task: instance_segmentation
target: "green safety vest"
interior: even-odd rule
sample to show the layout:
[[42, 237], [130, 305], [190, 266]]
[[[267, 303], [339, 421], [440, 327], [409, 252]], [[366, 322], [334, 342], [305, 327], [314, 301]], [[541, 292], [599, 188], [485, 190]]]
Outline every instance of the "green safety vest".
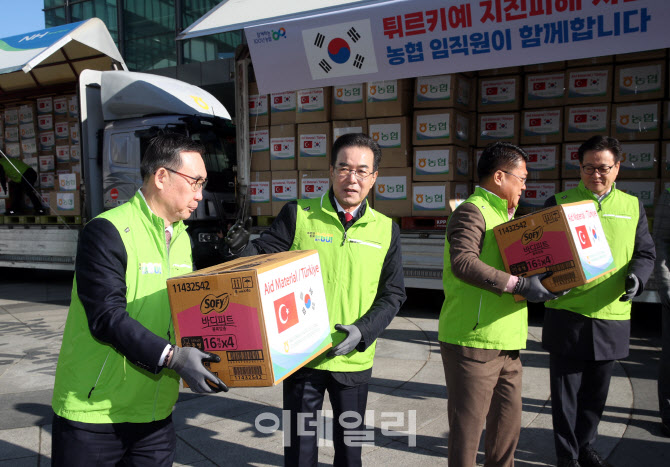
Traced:
[[4, 157], [0, 155], [0, 164], [3, 168], [8, 178], [12, 181], [16, 183], [21, 183], [22, 174], [31, 167], [22, 161], [18, 159], [12, 158], [11, 161]]
[[[316, 249], [319, 254], [327, 302], [333, 347], [346, 338], [346, 333], [334, 330], [336, 324], [352, 324], [366, 313], [372, 305], [377, 294], [382, 267], [391, 242], [392, 232], [392, 222], [389, 218], [367, 206], [364, 215], [360, 218], [346, 232], [327, 194], [319, 198], [298, 200], [295, 237], [290, 250], [303, 250]], [[363, 352], [353, 351], [346, 355], [329, 358], [324, 353], [307, 364], [308, 367], [337, 372], [350, 372], [366, 370], [372, 367], [376, 344], [376, 341]]]
[[594, 200], [603, 229], [614, 259], [615, 270], [604, 275], [584, 285], [574, 288], [566, 295], [545, 303], [546, 308], [563, 309], [575, 312], [591, 318], [614, 320], [629, 320], [631, 311], [631, 302], [620, 302], [619, 298], [625, 293], [625, 280], [628, 274], [627, 269], [635, 248], [635, 239], [639, 216], [639, 202], [637, 198], [616, 189], [614, 184], [610, 193], [600, 202], [595, 194], [586, 188], [581, 180], [578, 187], [555, 195], [558, 204], [562, 204], [588, 200]]
[[[445, 236], [443, 280], [445, 297], [439, 319], [438, 338], [441, 342], [482, 349], [517, 350], [526, 348], [528, 323], [526, 301], [515, 302], [512, 294], [504, 293], [500, 296], [494, 293], [475, 286], [459, 279], [452, 274], [448, 241]], [[500, 270], [505, 270], [503, 262], [495, 237], [493, 229], [509, 220], [507, 201], [477, 186], [474, 193], [464, 202], [475, 204], [484, 217], [486, 228], [480, 259], [488, 265]]]
[[[178, 397], [179, 377], [173, 370], [164, 369], [154, 374], [128, 362], [124, 356], [111, 346], [97, 340], [91, 335], [83, 305], [78, 297], [76, 276], [57, 369], [52, 404], [55, 413], [72, 421], [91, 423], [118, 423], [122, 422], [145, 423], [163, 419], [170, 415]], [[193, 271], [190, 242], [184, 222], [174, 223], [169, 255], [165, 243], [163, 219], [152, 213], [141, 195], [138, 193], [126, 203], [98, 216], [110, 221], [118, 230], [127, 252], [127, 265], [125, 277], [128, 314], [152, 332], [174, 342], [174, 334], [166, 285], [168, 278]]]

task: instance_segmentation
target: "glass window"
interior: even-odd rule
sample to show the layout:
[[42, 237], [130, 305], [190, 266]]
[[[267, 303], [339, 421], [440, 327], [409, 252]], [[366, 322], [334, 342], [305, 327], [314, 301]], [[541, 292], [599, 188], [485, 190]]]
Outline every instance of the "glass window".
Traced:
[[129, 150], [129, 138], [127, 134], [123, 133], [121, 134], [116, 134], [111, 136], [110, 145], [110, 152], [111, 160], [114, 165], [129, 165], [129, 158], [128, 154]]

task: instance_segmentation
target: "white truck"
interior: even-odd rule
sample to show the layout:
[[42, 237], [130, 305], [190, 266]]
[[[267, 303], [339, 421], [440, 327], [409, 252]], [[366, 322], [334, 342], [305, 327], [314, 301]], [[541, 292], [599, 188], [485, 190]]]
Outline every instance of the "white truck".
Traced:
[[[4, 39], [14, 50], [0, 52], [0, 106], [5, 109], [27, 104], [32, 106], [39, 98], [78, 95], [81, 142], [81, 161], [61, 164], [68, 171], [79, 173], [80, 186], [75, 192], [79, 209], [71, 213], [51, 210], [50, 215], [28, 215], [0, 216], [0, 267], [55, 269], [73, 270], [79, 231], [85, 222], [104, 210], [118, 205], [131, 198], [141, 184], [139, 168], [142, 154], [148, 142], [157, 132], [167, 130], [185, 133], [204, 144], [207, 149], [204, 158], [210, 180], [203, 200], [189, 222], [197, 267], [221, 262], [216, 250], [219, 244], [217, 233], [225, 229], [237, 214], [235, 130], [227, 110], [212, 95], [197, 87], [170, 78], [128, 71], [104, 24], [98, 18], [87, 21]], [[48, 170], [58, 179], [59, 162]], [[40, 190], [53, 196], [58, 191], [41, 186]], [[35, 125], [37, 145], [41, 134]], [[1, 157], [8, 157], [6, 144]], [[47, 152], [39, 150], [34, 160]], [[22, 152], [18, 157], [34, 155]]]

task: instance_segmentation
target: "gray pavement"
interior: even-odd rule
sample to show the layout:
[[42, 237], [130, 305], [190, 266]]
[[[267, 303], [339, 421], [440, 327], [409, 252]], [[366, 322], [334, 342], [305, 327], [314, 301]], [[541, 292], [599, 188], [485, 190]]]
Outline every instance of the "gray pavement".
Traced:
[[[435, 295], [410, 290], [410, 300], [379, 340], [368, 404], [368, 430], [360, 435], [371, 443], [363, 449], [363, 465], [446, 465], [448, 427], [446, 414], [447, 398], [437, 336], [438, 301]], [[71, 289], [71, 274], [15, 273], [0, 269], [0, 466], [50, 466], [51, 430], [51, 397], [57, 360]], [[214, 466], [233, 465], [274, 466], [283, 464], [281, 420], [282, 388], [278, 386], [267, 388], [236, 388], [225, 394], [202, 396], [183, 389], [174, 411], [178, 440], [176, 466]], [[596, 446], [597, 450], [615, 466], [670, 466], [670, 439], [662, 436], [657, 415], [656, 378], [659, 339], [658, 310], [652, 310], [639, 326], [634, 318], [631, 356], [617, 364]], [[541, 348], [540, 313], [532, 312], [527, 350], [522, 353], [524, 369], [522, 433], [516, 454], [517, 466], [554, 465], [554, 457], [548, 377], [548, 356]], [[332, 464], [334, 451], [331, 443], [326, 439], [321, 442], [319, 461], [324, 465]], [[327, 402], [324, 408], [324, 431], [328, 434], [331, 418]], [[482, 445], [478, 462], [483, 462]]]

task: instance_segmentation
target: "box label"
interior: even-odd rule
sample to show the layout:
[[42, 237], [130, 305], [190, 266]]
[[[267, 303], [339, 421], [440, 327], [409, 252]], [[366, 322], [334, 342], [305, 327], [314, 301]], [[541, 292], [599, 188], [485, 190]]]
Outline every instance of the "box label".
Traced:
[[406, 200], [408, 195], [407, 192], [407, 178], [403, 176], [379, 176], [375, 185], [375, 200], [387, 200], [391, 201]]
[[253, 130], [249, 131], [249, 141], [251, 152], [254, 153], [269, 151], [270, 147], [270, 138], [268, 129], [261, 130]]
[[276, 180], [272, 179], [272, 200], [282, 202], [288, 201], [292, 201], [297, 199], [297, 179], [286, 179]]
[[616, 112], [616, 131], [619, 133], [637, 133], [643, 131], [652, 131], [658, 129], [658, 106], [655, 104], [643, 104], [645, 105], [623, 106], [618, 106]]
[[6, 109], [4, 112], [5, 125], [16, 125], [19, 123], [18, 110], [18, 109], [14, 108], [16, 109]]
[[345, 134], [354, 133], [363, 133], [363, 128], [361, 127], [342, 127], [340, 128], [333, 128], [333, 134], [334, 140], [336, 140], [341, 136]]
[[32, 106], [21, 106], [19, 109], [19, 123], [30, 123], [34, 122], [34, 119], [33, 110]]
[[334, 97], [334, 102], [336, 105], [347, 104], [358, 104], [363, 103], [363, 84], [351, 84], [353, 85], [335, 86], [333, 87]]
[[589, 107], [569, 108], [568, 119], [568, 127], [567, 131], [570, 133], [597, 132], [605, 132], [607, 129], [607, 106], [595, 106]]
[[270, 203], [270, 181], [252, 181], [250, 184], [250, 195], [251, 203]]
[[562, 127], [560, 110], [552, 110], [550, 111], [525, 112], [524, 117], [524, 135], [528, 136], [559, 135]]
[[564, 168], [572, 170], [580, 170], [578, 150], [581, 144], [579, 143], [571, 143], [567, 144], [564, 144]]
[[8, 126], [6, 127], [5, 128], [5, 142], [18, 142], [19, 140], [19, 127], [15, 126]]
[[69, 137], [69, 122], [56, 122], [54, 128], [55, 135], [56, 139], [68, 139]]
[[523, 192], [518, 205], [521, 207], [542, 208], [546, 199], [555, 194], [556, 187], [554, 183], [531, 182], [526, 182], [526, 190]]
[[42, 173], [44, 174], [40, 174], [40, 188], [54, 188], [55, 186], [55, 178], [53, 173]]
[[609, 70], [601, 70], [599, 71], [587, 71], [571, 72], [569, 75], [569, 84], [568, 93], [569, 97], [590, 97], [603, 96], [607, 95], [608, 76]]
[[654, 65], [642, 66], [626, 68], [621, 68], [619, 76], [619, 95], [633, 95], [658, 92], [661, 88], [662, 64], [656, 64]]
[[483, 115], [480, 120], [481, 124], [481, 132], [480, 139], [485, 140], [508, 139], [513, 137], [515, 133], [514, 122], [514, 115], [499, 115], [489, 116]]
[[555, 170], [557, 167], [557, 147], [548, 147], [538, 146], [536, 147], [528, 147], [524, 148], [529, 158], [527, 165], [528, 172], [538, 172]]
[[301, 90], [297, 91], [298, 106], [297, 109], [297, 113], [305, 113], [323, 111], [325, 107], [325, 97], [324, 88], [315, 88], [313, 89]]
[[56, 192], [56, 200], [57, 206], [59, 210], [70, 211], [74, 211], [75, 207], [75, 193], [64, 193]]
[[39, 98], [36, 100], [37, 104], [36, 106], [38, 115], [49, 114], [53, 112], [53, 99], [50, 97], [46, 98]]
[[416, 156], [415, 169], [417, 175], [434, 175], [449, 174], [449, 162], [451, 154], [451, 150], [447, 147], [446, 149], [436, 150], [416, 150]]
[[20, 143], [6, 143], [5, 146], [5, 151], [8, 156], [13, 158], [17, 158], [20, 157], [21, 153], [21, 147]]
[[58, 177], [59, 190], [66, 191], [76, 191], [78, 188], [76, 183], [77, 179], [77, 175], [73, 173], [67, 174], [59, 174]]
[[38, 118], [38, 128], [40, 131], [44, 131], [53, 130], [53, 115], [49, 114], [50, 115], [43, 115]]
[[249, 115], [256, 117], [260, 116], [264, 116], [268, 114], [268, 103], [267, 94], [261, 95], [250, 95], [248, 101], [249, 111]]
[[302, 134], [299, 139], [300, 157], [326, 157], [327, 153], [327, 138], [325, 134]]
[[398, 100], [398, 87], [397, 80], [390, 80], [386, 81], [375, 81], [367, 83], [367, 103], [380, 102], [389, 102]]
[[584, 205], [574, 206], [567, 205], [563, 207], [568, 223], [587, 281], [599, 276], [613, 267], [614, 261], [598, 215], [594, 205], [586, 207]]
[[68, 103], [66, 97], [59, 98], [54, 98], [53, 103], [54, 115], [64, 117], [62, 116], [67, 116], [68, 112]]
[[56, 146], [56, 156], [57, 162], [69, 162], [70, 160], [70, 148], [69, 144], [64, 146]]
[[562, 72], [557, 74], [538, 75], [528, 76], [528, 87], [527, 92], [529, 101], [538, 101], [561, 98], [564, 94], [565, 80], [565, 76]]
[[481, 82], [481, 103], [488, 105], [514, 103], [516, 100], [516, 80], [510, 79], [504, 79], [502, 80], [489, 80]]
[[289, 92], [275, 93], [271, 94], [271, 110], [273, 113], [282, 112], [290, 112], [296, 110], [296, 95], [295, 91], [287, 91]]
[[436, 210], [446, 210], [446, 190], [444, 185], [438, 185], [436, 186], [415, 186], [414, 190], [413, 209], [421, 211]]
[[383, 149], [397, 148], [401, 147], [401, 123], [396, 123], [394, 124], [376, 124], [370, 125], [369, 132], [372, 137], [379, 145]]
[[417, 101], [421, 102], [446, 101], [451, 99], [451, 75], [443, 75], [439, 76], [419, 77], [417, 80]]
[[653, 171], [654, 167], [655, 154], [654, 153], [655, 145], [652, 143], [621, 143], [623, 160], [621, 161], [620, 170], [623, 171], [644, 170]]
[[19, 130], [20, 128], [20, 135], [21, 139], [24, 139], [35, 138], [36, 134], [35, 132], [35, 128], [34, 124], [30, 123], [26, 124], [24, 124], [20, 125]]
[[79, 143], [79, 127], [78, 122], [74, 124], [70, 125], [70, 132], [71, 144], [75, 144]]
[[272, 160], [287, 160], [295, 158], [295, 137], [282, 137], [280, 138], [271, 138], [270, 145], [270, 155]]
[[418, 140], [429, 140], [449, 138], [450, 122], [450, 114], [448, 113], [440, 114], [417, 115], [416, 122], [416, 136]]
[[620, 180], [615, 183], [617, 189], [640, 199], [645, 208], [654, 208], [654, 196], [656, 188], [656, 184], [655, 181], [644, 181]]
[[80, 161], [81, 159], [81, 152], [80, 145], [78, 144], [74, 144], [70, 146], [70, 157], [71, 161]]
[[37, 142], [35, 138], [30, 138], [32, 139], [28, 139], [22, 140], [21, 147], [23, 155], [29, 155], [38, 153], [37, 148]]
[[305, 198], [309, 199], [316, 198], [320, 198], [323, 194], [328, 192], [330, 181], [328, 178], [312, 178], [306, 177], [301, 179], [301, 198]]

